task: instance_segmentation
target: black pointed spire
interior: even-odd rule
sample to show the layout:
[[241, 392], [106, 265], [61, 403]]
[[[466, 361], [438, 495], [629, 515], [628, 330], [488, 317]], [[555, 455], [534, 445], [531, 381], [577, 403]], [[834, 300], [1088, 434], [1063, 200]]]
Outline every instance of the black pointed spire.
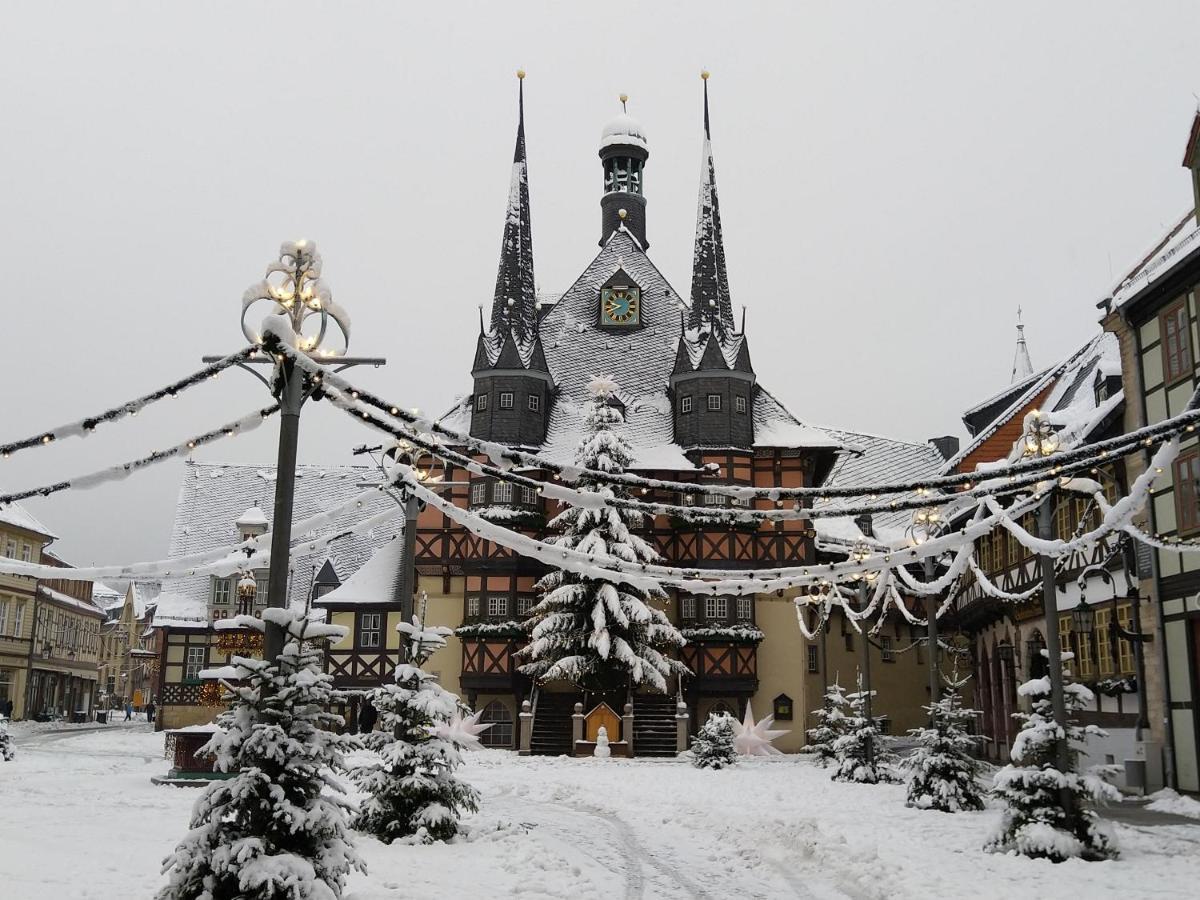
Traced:
[[523, 115], [523, 89], [524, 71], [519, 69], [519, 115], [508, 204], [491, 318], [492, 337], [500, 341], [504, 332], [511, 332], [520, 344], [524, 345], [533, 338], [537, 326], [536, 293], [533, 262], [528, 174]]
[[712, 150], [707, 85], [709, 72], [700, 73], [704, 83], [704, 133], [702, 178], [699, 192], [692, 279], [689, 325], [693, 327], [710, 327], [723, 335], [735, 330], [727, 272]]

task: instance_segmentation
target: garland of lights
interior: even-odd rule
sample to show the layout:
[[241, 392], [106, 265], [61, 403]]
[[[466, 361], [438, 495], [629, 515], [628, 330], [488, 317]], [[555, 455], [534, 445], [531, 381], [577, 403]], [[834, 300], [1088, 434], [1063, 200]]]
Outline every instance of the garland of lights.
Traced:
[[99, 425], [119, 420], [127, 416], [134, 416], [142, 409], [166, 397], [175, 397], [187, 389], [216, 376], [224, 370], [255, 356], [259, 351], [258, 346], [249, 346], [225, 357], [181, 379], [149, 393], [95, 415], [56, 427], [29, 437], [0, 445], [0, 457], [7, 458], [18, 451], [72, 437], [87, 436]]
[[[426, 450], [446, 462], [458, 465], [474, 474], [489, 476], [513, 484], [529, 488], [545, 496], [574, 506], [597, 509], [605, 506], [628, 509], [646, 515], [672, 515], [688, 520], [732, 525], [767, 520], [806, 520], [824, 517], [841, 517], [925, 508], [931, 501], [927, 495], [915, 499], [821, 510], [800, 508], [798, 504], [791, 510], [728, 510], [724, 508], [681, 506], [621, 498], [601, 498], [599, 494], [586, 492], [507, 471], [473, 459], [427, 438], [403, 425], [392, 425], [362, 407], [360, 400], [326, 384], [324, 390], [334, 405], [377, 430]], [[948, 498], [953, 505], [1016, 493], [1024, 487], [1044, 482], [1046, 472], [1035, 472], [1019, 477], [1011, 476], [1000, 490], [989, 482]], [[1087, 468], [1093, 461], [1085, 460], [1070, 466], [1055, 466], [1054, 472]], [[923, 488], [917, 494], [928, 494]]]
[[51, 484], [0, 495], [0, 507], [13, 502], [37, 496], [45, 497], [69, 489], [89, 489], [105, 483], [122, 480], [135, 472], [188, 453], [198, 447], [212, 443], [221, 439], [254, 430], [264, 421], [279, 410], [279, 404], [275, 404], [221, 426], [192, 437], [174, 446], [154, 452], [131, 461]]
[[864, 485], [853, 487], [758, 487], [676, 482], [651, 478], [629, 473], [605, 473], [556, 462], [535, 454], [457, 432], [421, 415], [418, 410], [406, 410], [354, 385], [341, 376], [288, 345], [295, 335], [281, 334], [276, 323], [264, 323], [264, 332], [274, 339], [272, 349], [288, 356], [330, 389], [349, 395], [354, 401], [383, 411], [414, 429], [447, 439], [470, 450], [484, 454], [503, 469], [515, 464], [544, 469], [571, 483], [583, 475], [601, 482], [641, 488], [676, 491], [687, 494], [712, 493], [746, 501], [762, 497], [778, 503], [786, 499], [851, 497], [936, 491], [964, 487], [970, 490], [981, 478], [990, 482], [1006, 475], [1011, 482], [1021, 475], [1048, 472], [1055, 475], [1084, 470], [1141, 446], [1149, 447], [1159, 440], [1195, 430], [1200, 422], [1200, 389], [1193, 396], [1180, 415], [1110, 439], [1055, 453], [1052, 457], [1036, 456], [1010, 464], [993, 472], [972, 472], [891, 484]]
[[[82, 580], [129, 579], [158, 579], [206, 574], [223, 576], [263, 565], [270, 560], [271, 531], [233, 545], [162, 560], [114, 566], [86, 567], [55, 567], [42, 564], [25, 563], [0, 556], [0, 573], [47, 579]], [[293, 525], [293, 533], [305, 534], [330, 525], [340, 516], [387, 492], [389, 485], [380, 484]], [[378, 514], [359, 520], [349, 527], [314, 540], [303, 539], [292, 542], [292, 550], [305, 545], [312, 551], [349, 535], [364, 533], [383, 524], [398, 515], [400, 509], [393, 504]]]

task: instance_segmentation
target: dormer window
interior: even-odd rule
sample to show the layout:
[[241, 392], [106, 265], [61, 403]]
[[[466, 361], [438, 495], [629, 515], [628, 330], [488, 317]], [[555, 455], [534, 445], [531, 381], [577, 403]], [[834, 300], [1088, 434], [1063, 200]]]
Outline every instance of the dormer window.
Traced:
[[475, 411], [486, 411], [488, 398], [486, 394], [478, 394], [475, 398]]

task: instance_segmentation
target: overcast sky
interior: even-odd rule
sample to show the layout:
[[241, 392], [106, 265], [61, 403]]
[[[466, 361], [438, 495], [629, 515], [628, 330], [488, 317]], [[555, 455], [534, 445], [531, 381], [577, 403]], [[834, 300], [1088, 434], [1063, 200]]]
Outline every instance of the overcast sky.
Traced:
[[[701, 135], [701, 67], [709, 67], [715, 154], [734, 303], [745, 305], [757, 376], [803, 420], [915, 439], [962, 431], [959, 412], [1009, 381], [1017, 306], [1022, 306], [1035, 367], [1066, 355], [1096, 330], [1096, 301], [1192, 202], [1182, 151], [1200, 87], [1200, 3], [814, 4], [453, 4], [318, 4], [5, 3], [0, 42], [0, 255], [5, 313], [0, 439], [10, 440], [117, 403], [192, 370], [202, 355], [237, 349], [240, 298], [287, 238], [316, 240], [335, 296], [354, 318], [353, 352], [388, 357], [388, 367], [355, 376], [400, 404], [440, 410], [469, 388], [478, 306], [492, 295], [515, 126], [517, 67], [525, 67], [535, 266], [543, 291], [563, 291], [595, 254], [599, 228], [598, 134], [625, 90], [651, 141], [646, 181], [650, 254], [679, 291], [688, 294]], [[177, 441], [269, 402], [261, 385], [238, 371], [89, 439], [28, 451], [0, 464], [0, 486], [13, 490], [90, 471]], [[183, 465], [175, 461], [120, 484], [26, 504], [62, 537], [57, 549], [77, 564], [125, 563], [164, 555]], [[303, 416], [301, 459], [345, 463], [351, 447], [376, 438], [322, 403]], [[204, 451], [205, 460], [273, 462], [275, 425]]]

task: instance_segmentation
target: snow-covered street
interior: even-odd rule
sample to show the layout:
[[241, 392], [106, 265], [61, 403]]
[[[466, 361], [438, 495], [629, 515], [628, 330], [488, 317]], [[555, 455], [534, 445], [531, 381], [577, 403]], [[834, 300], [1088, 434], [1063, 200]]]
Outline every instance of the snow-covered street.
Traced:
[[[984, 854], [979, 848], [999, 812], [954, 814], [906, 810], [901, 787], [835, 784], [809, 760], [793, 756], [743, 760], [731, 770], [703, 771], [675, 761], [608, 761], [526, 758], [499, 752], [470, 753], [462, 774], [483, 791], [481, 811], [467, 819], [470, 835], [445, 846], [386, 846], [369, 837], [358, 838], [370, 874], [350, 878], [348, 899], [515, 896], [526, 898], [778, 898], [1010, 897], [1025, 888], [1047, 898], [1109, 895], [1191, 897], [1200, 874], [1200, 825], [1116, 826], [1123, 857], [1112, 863], [1048, 862]], [[0, 767], [0, 873], [6, 898], [61, 900], [148, 897], [163, 883], [158, 864], [184, 833], [195, 790], [153, 786], [149, 777], [166, 772], [162, 738], [140, 723], [95, 730], [17, 730], [17, 759]]]

